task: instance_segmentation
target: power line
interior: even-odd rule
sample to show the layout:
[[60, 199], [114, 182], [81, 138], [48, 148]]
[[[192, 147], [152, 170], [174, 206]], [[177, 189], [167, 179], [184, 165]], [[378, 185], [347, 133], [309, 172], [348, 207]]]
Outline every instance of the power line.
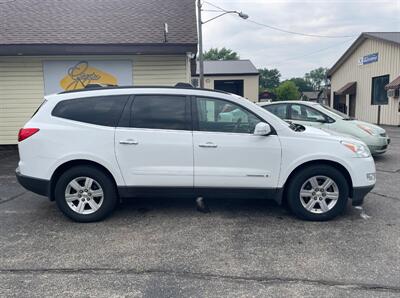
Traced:
[[268, 65], [272, 65], [277, 66], [275, 65], [280, 65], [284, 62], [295, 60], [311, 56], [320, 52], [326, 51], [326, 50], [340, 46], [352, 40], [353, 39], [347, 39], [347, 40], [343, 42], [337, 43], [328, 47], [323, 48], [303, 55], [290, 58], [286, 59], [271, 63], [268, 63]]
[[228, 11], [214, 4], [207, 1], [203, 1], [203, 3], [205, 3], [214, 7], [215, 8], [219, 9], [221, 11], [226, 12]]
[[[244, 20], [246, 21], [263, 27], [273, 30], [289, 34], [304, 36], [308, 37], [323, 38], [345, 38], [354, 37], [358, 35], [327, 35], [311, 34], [288, 30], [281, 28], [269, 25], [259, 22], [248, 19]], [[207, 1], [203, 1], [203, 3], [205, 3], [224, 12], [228, 11], [214, 4]]]
[[358, 36], [359, 35], [325, 35], [311, 34], [293, 31], [284, 29], [269, 25], [265, 24], [255, 21], [247, 19], [245, 21], [261, 26], [268, 28], [272, 30], [283, 32], [289, 34], [304, 36], [308, 37], [325, 38], [346, 38]]

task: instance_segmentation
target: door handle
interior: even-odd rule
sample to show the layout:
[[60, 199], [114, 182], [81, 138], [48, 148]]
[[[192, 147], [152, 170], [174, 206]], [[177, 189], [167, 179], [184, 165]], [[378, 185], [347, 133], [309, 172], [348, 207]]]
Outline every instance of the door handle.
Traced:
[[125, 145], [138, 145], [139, 143], [138, 141], [130, 139], [126, 140], [122, 140], [118, 143]]
[[197, 145], [200, 147], [207, 148], [217, 148], [218, 146], [218, 145], [211, 142], [206, 142], [208, 143], [202, 144]]

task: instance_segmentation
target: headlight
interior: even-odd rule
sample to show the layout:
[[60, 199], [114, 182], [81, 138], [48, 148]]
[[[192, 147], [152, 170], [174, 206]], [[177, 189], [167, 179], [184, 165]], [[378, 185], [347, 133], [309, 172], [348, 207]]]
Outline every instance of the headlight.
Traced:
[[378, 135], [378, 133], [373, 129], [367, 126], [365, 126], [360, 124], [356, 125], [365, 132], [366, 132], [371, 135]]
[[356, 157], [360, 157], [365, 158], [371, 156], [371, 154], [367, 146], [363, 145], [363, 144], [341, 141], [342, 146], [343, 145], [354, 153], [355, 153]]

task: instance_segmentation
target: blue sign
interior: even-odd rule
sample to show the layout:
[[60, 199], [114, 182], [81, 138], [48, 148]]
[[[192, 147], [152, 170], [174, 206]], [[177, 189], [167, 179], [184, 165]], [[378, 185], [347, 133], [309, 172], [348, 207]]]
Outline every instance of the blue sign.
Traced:
[[363, 65], [373, 63], [378, 61], [378, 53], [373, 53], [359, 58], [359, 65]]

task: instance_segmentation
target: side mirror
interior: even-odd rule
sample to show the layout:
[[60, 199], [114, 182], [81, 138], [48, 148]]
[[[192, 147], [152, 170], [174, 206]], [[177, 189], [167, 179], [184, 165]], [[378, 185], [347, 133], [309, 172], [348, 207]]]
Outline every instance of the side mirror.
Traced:
[[271, 129], [270, 125], [264, 122], [259, 122], [255, 127], [254, 133], [252, 134], [259, 136], [266, 136], [270, 134], [271, 133]]

